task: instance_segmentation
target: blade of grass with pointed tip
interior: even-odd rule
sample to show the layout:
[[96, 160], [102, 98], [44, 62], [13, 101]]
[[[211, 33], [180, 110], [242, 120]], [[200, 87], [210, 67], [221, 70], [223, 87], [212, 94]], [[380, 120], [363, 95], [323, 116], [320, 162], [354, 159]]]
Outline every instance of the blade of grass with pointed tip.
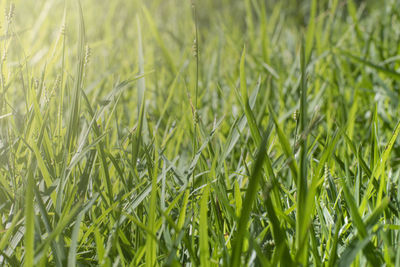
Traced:
[[267, 136], [263, 138], [263, 139], [259, 147], [257, 155], [254, 163], [252, 168], [252, 172], [250, 177], [243, 204], [246, 208], [241, 210], [241, 214], [239, 219], [238, 228], [236, 235], [234, 247], [231, 256], [232, 267], [236, 267], [241, 266], [241, 260], [243, 244], [244, 238], [246, 234], [247, 230], [247, 226], [251, 211], [252, 211], [253, 203], [257, 196], [257, 191], [262, 174], [262, 166], [264, 162], [264, 158], [266, 157], [266, 152]]
[[258, 146], [259, 145], [261, 141], [261, 137], [256, 121], [255, 117], [250, 107], [249, 102], [247, 88], [247, 84], [245, 70], [245, 60], [246, 50], [244, 47], [243, 50], [240, 61], [240, 90], [242, 99], [242, 103], [247, 120], [251, 133], [256, 145]]
[[185, 221], [186, 210], [189, 198], [189, 193], [190, 193], [188, 189], [186, 190], [185, 191], [184, 199], [183, 201], [182, 208], [180, 212], [178, 221], [177, 225], [178, 229], [182, 229], [183, 226]]
[[79, 30], [78, 35], [77, 52], [78, 50], [78, 61], [76, 69], [74, 84], [74, 88], [69, 120], [67, 129], [66, 140], [66, 150], [70, 149], [74, 139], [75, 139], [77, 133], [79, 120], [78, 122], [80, 103], [80, 93], [82, 89], [83, 78], [85, 57], [85, 44], [86, 42], [85, 27], [82, 8], [79, 0], [77, 0], [78, 8], [78, 16], [79, 14], [78, 26]]
[[384, 168], [386, 163], [389, 158], [391, 151], [398, 136], [400, 132], [400, 121], [399, 121], [396, 126], [387, 144], [386, 145], [379, 162], [374, 168], [371, 175], [371, 178], [368, 183], [367, 189], [362, 200], [359, 210], [362, 212], [364, 211], [367, 204], [368, 199], [370, 198], [370, 194], [373, 188], [373, 183], [375, 180], [375, 178], [379, 178]]

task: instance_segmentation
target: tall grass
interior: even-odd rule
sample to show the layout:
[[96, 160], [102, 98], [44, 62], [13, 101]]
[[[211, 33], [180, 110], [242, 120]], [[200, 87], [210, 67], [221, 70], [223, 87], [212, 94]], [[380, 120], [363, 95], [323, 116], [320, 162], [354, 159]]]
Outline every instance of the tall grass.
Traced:
[[0, 9], [6, 11], [0, 22], [0, 266], [369, 266], [400, 266], [400, 230], [399, 151], [399, 37], [400, 16], [398, 0], [370, 1], [313, 0], [292, 2], [288, 0], [198, 1], [153, 0], [113, 1], [34, 1], [0, 1]]

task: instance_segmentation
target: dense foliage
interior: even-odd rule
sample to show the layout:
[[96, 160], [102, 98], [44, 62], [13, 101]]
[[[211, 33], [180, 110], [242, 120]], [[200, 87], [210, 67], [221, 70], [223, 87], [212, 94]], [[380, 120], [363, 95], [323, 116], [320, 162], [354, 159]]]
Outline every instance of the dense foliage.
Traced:
[[0, 9], [6, 12], [0, 19], [0, 235], [0, 265], [13, 266], [314, 266], [400, 266], [399, 175], [399, 149], [400, 13], [399, 0], [366, 1], [344, 0], [275, 1], [271, 0], [207, 0], [197, 1], [159, 0], [67, 1], [60, 0], [38, 1], [0, 1]]

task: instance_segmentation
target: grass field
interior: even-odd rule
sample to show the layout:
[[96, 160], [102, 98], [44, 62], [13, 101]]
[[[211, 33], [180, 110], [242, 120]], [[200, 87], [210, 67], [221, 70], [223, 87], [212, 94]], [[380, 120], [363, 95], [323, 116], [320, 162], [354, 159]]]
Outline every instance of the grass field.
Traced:
[[368, 1], [344, 0], [242, 0], [185, 0], [115, 0], [111, 1], [89, 0], [17, 0], [0, 2], [0, 52], [0, 266], [298, 266], [400, 266], [400, 187], [400, 145], [398, 138], [400, 131], [400, 2], [396, 0]]

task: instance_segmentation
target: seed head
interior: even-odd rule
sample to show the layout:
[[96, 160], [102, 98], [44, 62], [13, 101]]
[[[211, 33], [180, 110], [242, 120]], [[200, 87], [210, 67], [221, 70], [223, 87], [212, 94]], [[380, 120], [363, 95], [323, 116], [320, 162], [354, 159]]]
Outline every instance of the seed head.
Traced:
[[52, 92], [48, 91], [47, 88], [46, 84], [44, 82], [43, 86], [44, 96], [44, 102], [47, 103], [49, 102], [51, 97], [52, 97]]
[[64, 36], [65, 36], [66, 32], [66, 25], [64, 22], [61, 26], [60, 30], [60, 34]]
[[325, 163], [324, 168], [324, 186], [325, 188], [329, 188], [328, 177], [329, 179], [329, 168], [327, 164], [328, 163]]
[[275, 246], [275, 244], [274, 240], [267, 240], [265, 243], [265, 245], [270, 246]]
[[200, 115], [199, 115], [197, 110], [195, 108], [194, 113], [194, 120], [195, 124], [198, 124], [200, 120]]
[[198, 50], [197, 41], [198, 40], [194, 39], [192, 47], [192, 52], [194, 57], [197, 58], [198, 54]]
[[5, 50], [2, 57], [2, 61], [5, 62], [7, 58], [7, 50]]
[[90, 58], [91, 54], [91, 50], [89, 46], [90, 45], [86, 45], [85, 52], [85, 63], [83, 64], [88, 65]]
[[8, 12], [6, 9], [6, 14], [5, 16], [8, 24], [10, 24], [11, 23], [14, 16], [15, 8], [15, 7], [14, 3], [11, 3]]
[[60, 88], [61, 84], [61, 76], [62, 75], [58, 74], [54, 83], [53, 88], [52, 90], [54, 91], [59, 88]]
[[329, 174], [329, 168], [327, 164], [325, 162], [324, 171], [324, 175], [325, 179], [327, 179]]
[[39, 87], [39, 80], [35, 78], [34, 80], [34, 84], [32, 85], [34, 85], [34, 89], [38, 89]]
[[293, 120], [296, 121], [298, 120], [298, 114], [299, 116], [298, 111], [297, 109], [296, 109], [293, 114]]

